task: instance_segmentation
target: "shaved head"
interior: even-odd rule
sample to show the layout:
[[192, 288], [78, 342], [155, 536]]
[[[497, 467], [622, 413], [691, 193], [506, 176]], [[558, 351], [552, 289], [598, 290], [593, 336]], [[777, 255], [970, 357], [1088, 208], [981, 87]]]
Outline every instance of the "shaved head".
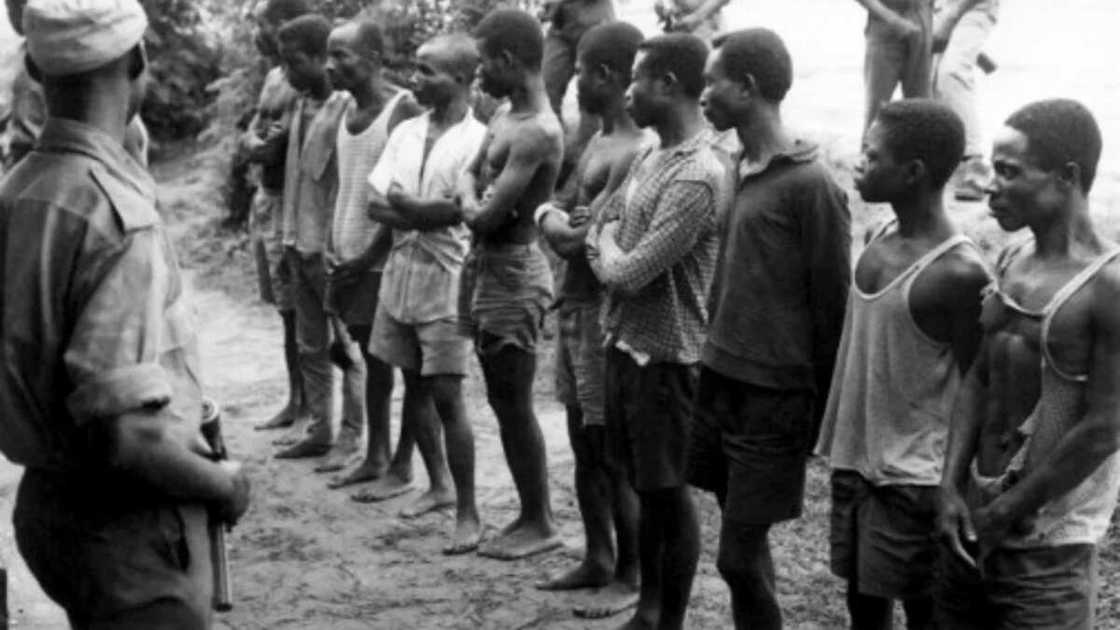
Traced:
[[380, 27], [375, 23], [369, 20], [352, 20], [332, 29], [330, 36], [331, 41], [341, 42], [350, 48], [359, 56], [368, 60], [380, 60], [385, 54], [384, 38]]
[[479, 56], [475, 40], [464, 33], [454, 33], [436, 36], [424, 43], [417, 51], [417, 57], [422, 56], [438, 70], [456, 77], [468, 84], [473, 80], [474, 74], [479, 62]]

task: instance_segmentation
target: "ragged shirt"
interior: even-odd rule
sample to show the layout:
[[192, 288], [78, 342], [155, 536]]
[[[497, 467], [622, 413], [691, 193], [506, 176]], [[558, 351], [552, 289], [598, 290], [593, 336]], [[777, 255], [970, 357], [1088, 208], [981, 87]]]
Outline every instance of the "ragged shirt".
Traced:
[[[986, 292], [981, 322], [988, 334], [997, 329], [1007, 329], [1012, 318], [1023, 318], [1039, 323], [1038, 327], [1025, 327], [1038, 333], [1038, 347], [1041, 355], [1039, 396], [1032, 411], [1017, 429], [1019, 446], [1002, 474], [995, 476], [981, 475], [976, 460], [971, 465], [971, 483], [984, 503], [993, 499], [1048, 459], [1064, 437], [1084, 416], [1086, 409], [1086, 390], [1090, 365], [1087, 359], [1082, 365], [1061, 365], [1054, 359], [1048, 334], [1055, 317], [1069, 300], [1088, 284], [1106, 264], [1120, 257], [1120, 248], [1113, 248], [1094, 260], [1057, 291], [1040, 312], [1029, 311], [1018, 304], [1001, 287], [1002, 276], [991, 284]], [[1012, 548], [1032, 548], [1076, 544], [1098, 544], [1107, 532], [1120, 490], [1120, 454], [1114, 454], [1072, 490], [1048, 501], [1002, 541], [1001, 546]], [[1016, 255], [1033, 241], [1028, 241], [1007, 250], [1001, 258], [1000, 272], [1005, 271]]]
[[155, 208], [155, 185], [149, 174], [115, 140], [94, 127], [54, 117], [48, 120], [36, 147], [0, 184], [0, 307], [4, 372], [0, 380], [0, 450], [16, 464], [49, 471], [78, 473], [103, 464], [107, 453], [92, 451], [89, 426], [143, 407], [166, 405], [159, 415], [185, 442], [198, 434], [200, 399], [194, 318], [183, 296], [183, 285], [175, 256]]
[[[411, 324], [427, 323], [457, 315], [461, 272], [470, 244], [469, 228], [461, 224], [429, 230], [394, 230], [392, 247], [383, 274], [379, 298], [380, 303], [395, 320]], [[394, 182], [407, 193], [422, 199], [452, 198], [455, 194], [457, 181], [479, 151], [487, 129], [469, 110], [462, 120], [444, 131], [425, 157], [424, 152], [430, 121], [430, 112], [401, 122], [394, 129], [376, 166], [367, 182], [378, 193], [384, 195]]]
[[338, 126], [352, 97], [347, 92], [335, 92], [324, 102], [320, 102], [307, 95], [295, 101], [285, 165], [282, 234], [284, 244], [292, 246], [302, 254], [317, 254], [325, 252], [338, 189], [338, 175], [336, 149]]

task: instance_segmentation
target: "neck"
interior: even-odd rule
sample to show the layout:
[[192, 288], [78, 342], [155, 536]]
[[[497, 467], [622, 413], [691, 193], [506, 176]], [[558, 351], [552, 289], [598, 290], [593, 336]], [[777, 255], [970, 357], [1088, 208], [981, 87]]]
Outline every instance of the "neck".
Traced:
[[48, 83], [44, 90], [50, 116], [77, 121], [96, 128], [123, 144], [128, 123], [129, 108], [127, 87], [103, 82], [90, 82], [78, 89], [71, 86], [62, 86]]
[[550, 109], [547, 100], [542, 74], [528, 74], [525, 81], [513, 89], [509, 96], [512, 112], [522, 113], [546, 110]]
[[784, 151], [793, 145], [793, 141], [788, 134], [782, 122], [779, 108], [775, 106], [755, 108], [745, 120], [736, 127], [736, 132], [743, 149], [743, 156], [751, 163], [761, 163], [767, 161], [775, 155]]
[[381, 104], [382, 100], [383, 87], [383, 83], [380, 77], [375, 75], [368, 80], [360, 83], [349, 91], [353, 97], [358, 108], [364, 110]]
[[626, 112], [624, 98], [620, 98], [609, 102], [600, 114], [602, 134], [605, 136], [611, 135], [617, 131], [622, 133], [637, 132], [638, 128], [629, 114]]
[[468, 94], [464, 93], [457, 95], [453, 98], [445, 103], [434, 107], [431, 114], [431, 120], [441, 125], [448, 126], [458, 123], [466, 116], [469, 109]]
[[953, 231], [953, 227], [945, 211], [943, 199], [943, 190], [939, 189], [935, 191], [923, 191], [906, 200], [892, 202], [891, 204], [898, 221], [898, 233], [904, 238], [912, 238], [924, 236], [940, 236]]
[[315, 82], [315, 84], [308, 90], [308, 94], [312, 97], [318, 100], [324, 100], [330, 96], [332, 90], [329, 81], [324, 77]]
[[704, 123], [701, 111], [696, 101], [689, 100], [674, 105], [669, 111], [669, 115], [662, 121], [658, 123], [655, 127], [661, 139], [661, 148], [669, 148], [680, 144], [692, 138], [703, 129]]
[[1076, 249], [1087, 248], [1095, 251], [1101, 249], [1103, 245], [1095, 230], [1089, 215], [1087, 198], [1080, 197], [1070, 201], [1065, 211], [1056, 213], [1044, 221], [1029, 227], [1035, 238], [1036, 253], [1040, 258], [1067, 257]]

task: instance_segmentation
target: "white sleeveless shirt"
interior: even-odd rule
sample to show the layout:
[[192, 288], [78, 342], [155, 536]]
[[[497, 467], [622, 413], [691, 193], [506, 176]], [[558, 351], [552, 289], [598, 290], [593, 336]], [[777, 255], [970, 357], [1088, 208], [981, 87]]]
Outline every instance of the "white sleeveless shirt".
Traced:
[[390, 228], [368, 218], [368, 186], [366, 179], [377, 163], [382, 153], [389, 136], [389, 122], [400, 100], [407, 92], [401, 89], [387, 101], [379, 114], [366, 129], [354, 135], [347, 128], [346, 121], [356, 107], [356, 103], [351, 103], [338, 129], [336, 150], [339, 175], [338, 190], [332, 227], [332, 251], [340, 261], [352, 260], [360, 256], [378, 239], [385, 242], [385, 251], [376, 259], [372, 269], [381, 271], [388, 253]]
[[951, 412], [962, 378], [950, 343], [933, 340], [919, 328], [912, 314], [909, 297], [913, 285], [924, 269], [946, 253], [960, 246], [977, 247], [964, 234], [947, 238], [874, 294], [861, 291], [853, 279], [836, 364], [816, 452], [829, 459], [832, 468], [856, 471], [874, 485], [911, 485], [934, 486], [940, 483]]

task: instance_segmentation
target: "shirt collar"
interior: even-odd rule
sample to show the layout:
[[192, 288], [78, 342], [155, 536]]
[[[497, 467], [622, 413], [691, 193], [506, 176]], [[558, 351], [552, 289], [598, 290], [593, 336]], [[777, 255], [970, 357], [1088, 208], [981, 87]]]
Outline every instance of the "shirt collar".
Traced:
[[96, 127], [75, 120], [53, 117], [49, 117], [38, 140], [38, 149], [50, 152], [66, 152], [83, 154], [98, 161], [112, 174], [122, 179], [147, 196], [154, 199], [155, 183], [148, 171], [125, 150], [123, 144]]
[[737, 159], [738, 173], [741, 179], [759, 175], [777, 166], [791, 164], [799, 164], [811, 162], [817, 158], [819, 149], [817, 144], [797, 137], [791, 146], [785, 150], [772, 155], [764, 165], [749, 165], [743, 160], [744, 153], [740, 151]]

